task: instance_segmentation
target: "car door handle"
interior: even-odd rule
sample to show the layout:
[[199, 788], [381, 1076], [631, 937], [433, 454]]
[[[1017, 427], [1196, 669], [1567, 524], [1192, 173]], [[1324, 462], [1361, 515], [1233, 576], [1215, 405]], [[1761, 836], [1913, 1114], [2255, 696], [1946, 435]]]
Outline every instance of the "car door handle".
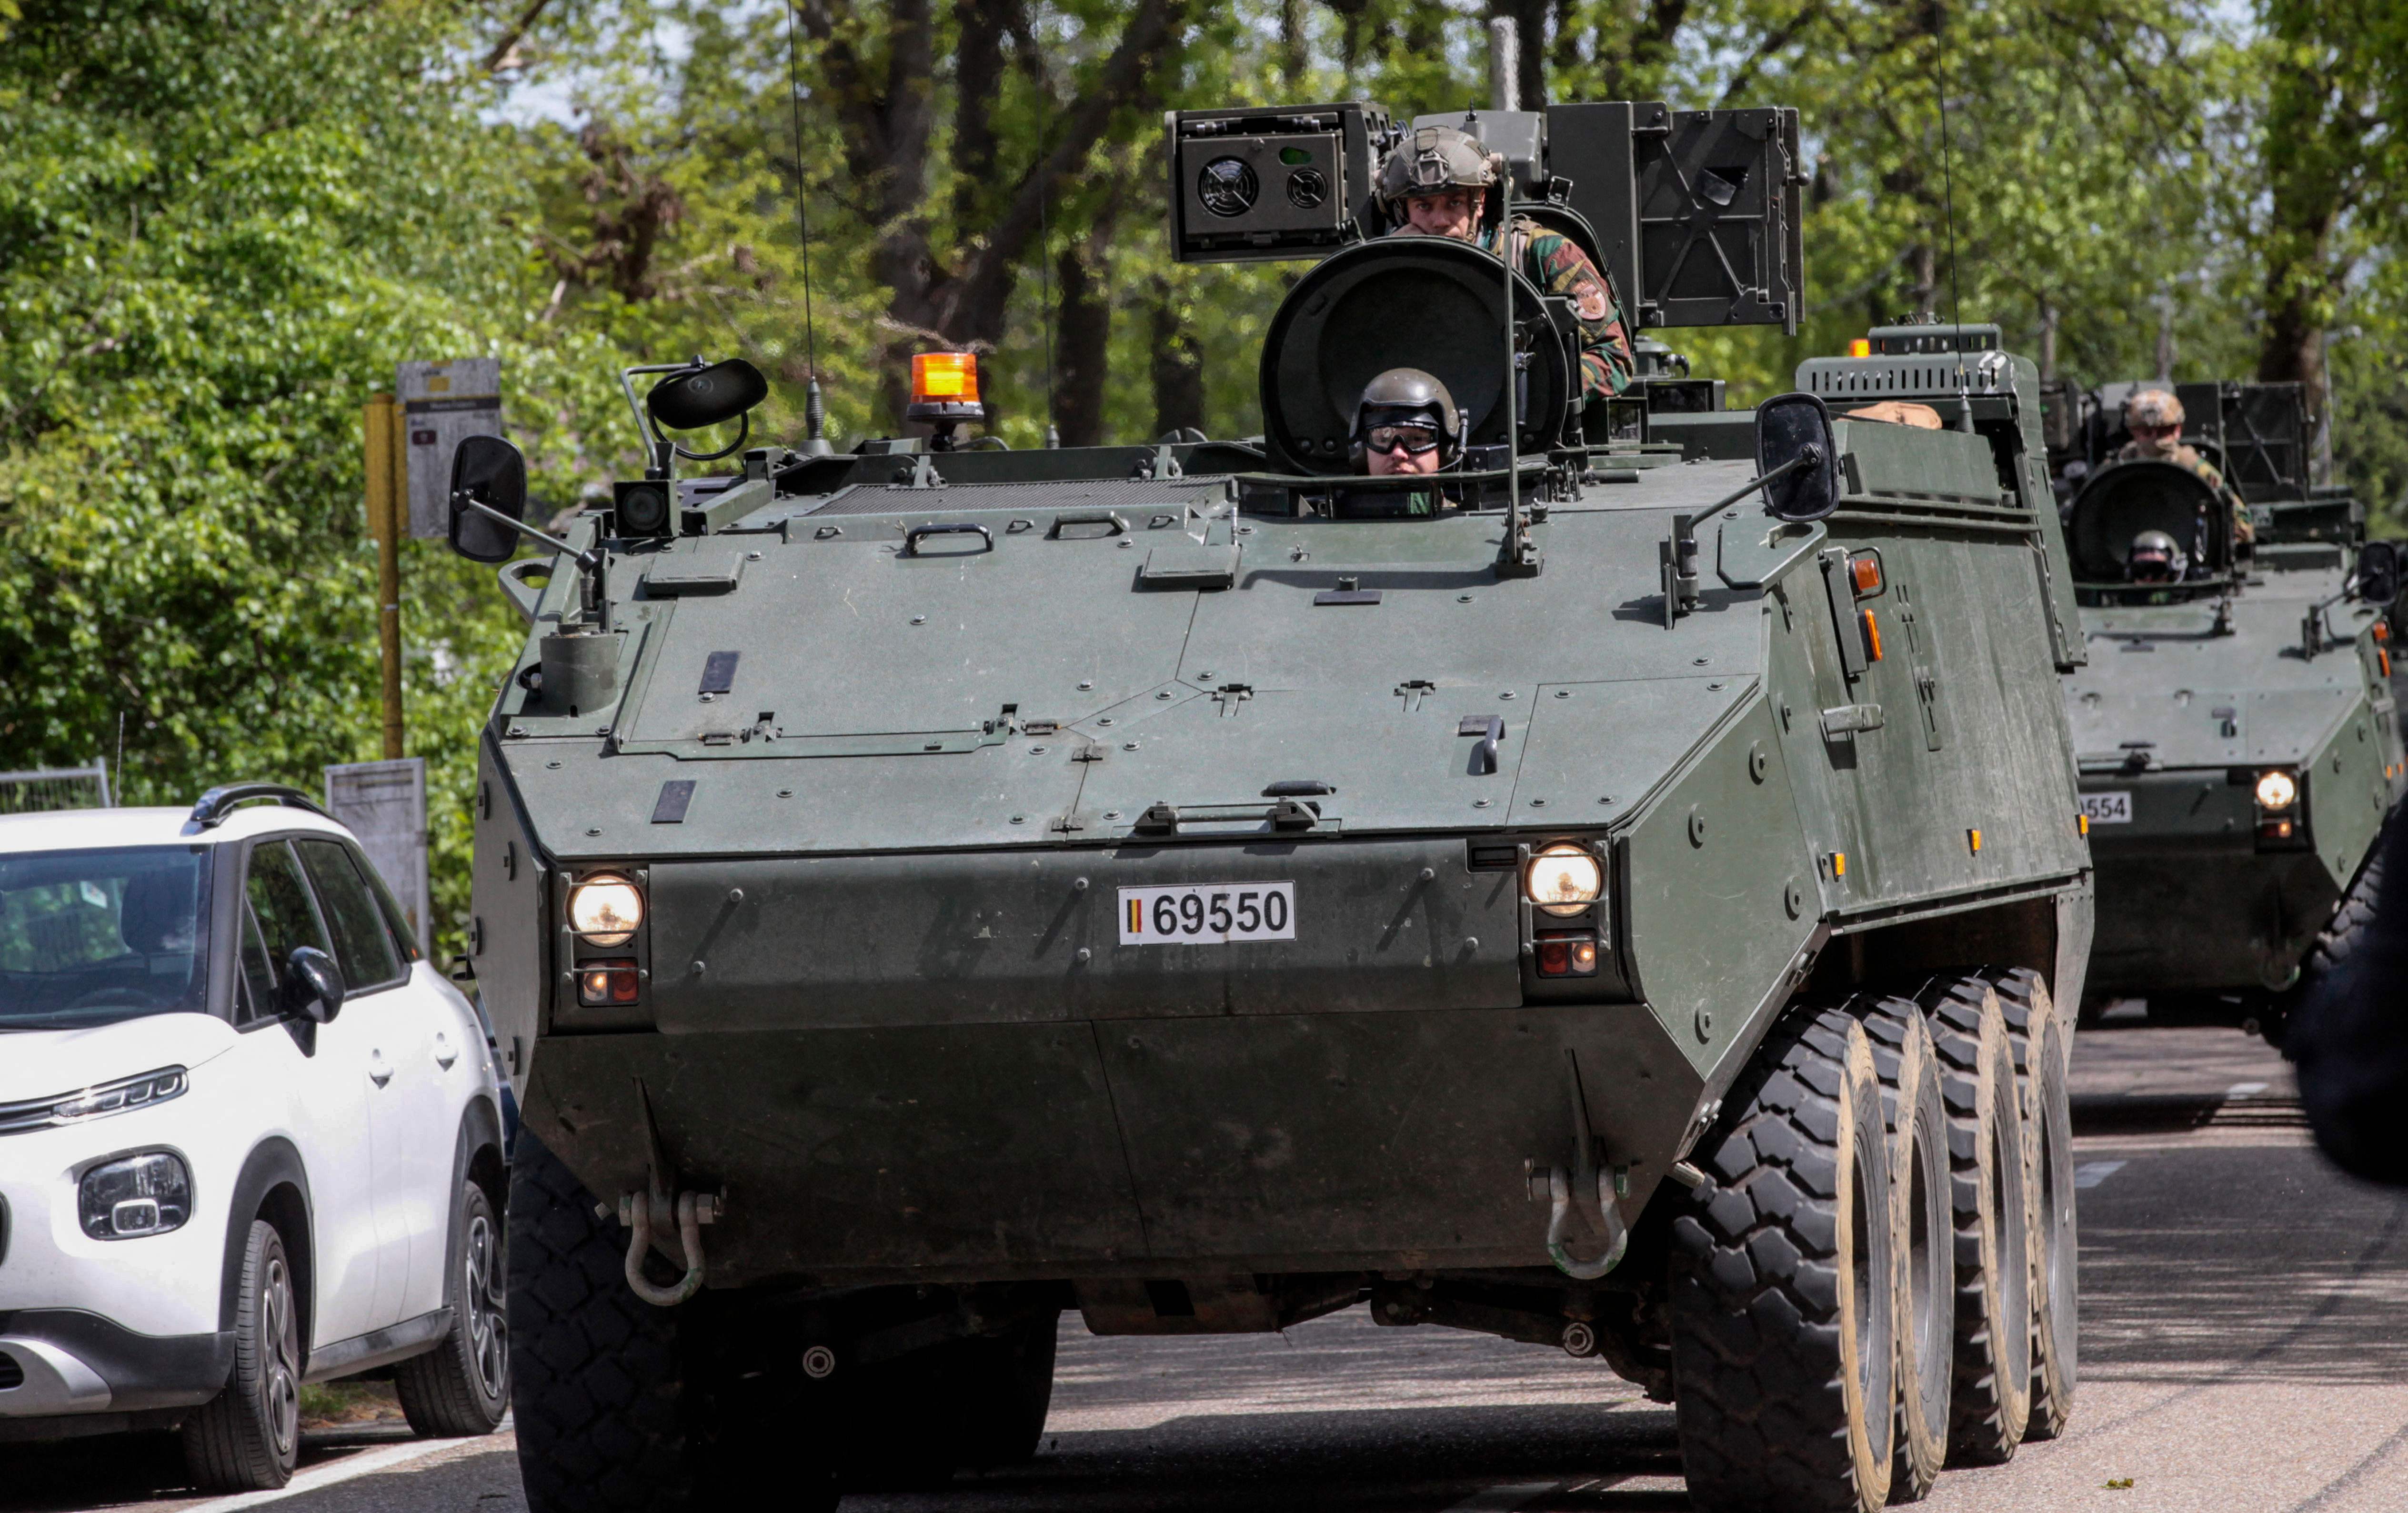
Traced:
[[445, 1034], [438, 1032], [435, 1037], [435, 1059], [440, 1068], [448, 1071], [458, 1059], [458, 1052]]
[[388, 1084], [394, 1076], [394, 1067], [382, 1056], [380, 1049], [372, 1049], [368, 1064], [368, 1074], [371, 1080], [380, 1089]]

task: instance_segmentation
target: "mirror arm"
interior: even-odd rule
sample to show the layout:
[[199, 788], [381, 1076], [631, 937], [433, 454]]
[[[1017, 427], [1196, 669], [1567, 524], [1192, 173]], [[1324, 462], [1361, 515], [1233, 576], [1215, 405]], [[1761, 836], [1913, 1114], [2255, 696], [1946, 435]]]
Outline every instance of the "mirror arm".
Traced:
[[477, 512], [533, 540], [572, 559], [580, 569], [581, 579], [580, 609], [598, 630], [606, 633], [611, 630], [607, 592], [607, 554], [598, 548], [578, 550], [563, 539], [517, 520], [465, 492], [454, 496], [454, 507]]
[[1821, 447], [1809, 445], [1791, 460], [1748, 482], [1733, 492], [1707, 507], [1695, 517], [1701, 520], [1742, 500], [1749, 494], [1799, 468], [1819, 465], [1823, 459]]

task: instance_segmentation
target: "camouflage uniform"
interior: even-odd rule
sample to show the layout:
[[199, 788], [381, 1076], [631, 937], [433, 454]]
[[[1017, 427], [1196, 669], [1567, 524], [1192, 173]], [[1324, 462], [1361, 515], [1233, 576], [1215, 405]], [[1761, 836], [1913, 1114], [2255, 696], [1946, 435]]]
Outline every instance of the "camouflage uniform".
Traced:
[[[1568, 299], [1581, 328], [1581, 393], [1584, 400], [1621, 393], [1629, 387], [1635, 373], [1635, 360], [1625, 317], [1608, 278], [1573, 240], [1518, 215], [1512, 221], [1512, 240], [1516, 266], [1545, 293]], [[1497, 236], [1493, 229], [1483, 232], [1478, 245], [1495, 251]]]

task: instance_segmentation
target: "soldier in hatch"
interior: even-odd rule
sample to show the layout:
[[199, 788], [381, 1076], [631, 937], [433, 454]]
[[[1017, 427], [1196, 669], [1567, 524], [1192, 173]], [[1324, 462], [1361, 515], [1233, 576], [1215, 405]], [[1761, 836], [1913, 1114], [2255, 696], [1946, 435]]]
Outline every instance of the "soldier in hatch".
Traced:
[[2139, 534], [2132, 542], [2126, 564], [2128, 580], [2136, 584], [2171, 584], [2183, 580], [2186, 567], [2185, 556], [2170, 534], [2157, 530], [2146, 530]]
[[[1470, 242], [1493, 252], [1498, 250], [1498, 208], [1501, 164], [1479, 140], [1452, 126], [1420, 127], [1389, 153], [1380, 167], [1379, 191], [1383, 204], [1401, 222], [1389, 235], [1440, 236]], [[1506, 233], [1511, 262], [1544, 292], [1569, 300], [1582, 330], [1581, 389], [1584, 400], [1624, 392], [1634, 378], [1635, 362], [1624, 313], [1607, 277], [1576, 243], [1531, 220], [1516, 216]]]
[[2254, 542], [2254, 529], [2245, 504], [2216, 469], [2193, 448], [2179, 441], [2186, 413], [2178, 398], [2168, 390], [2153, 388], [2138, 391], [2127, 400], [2124, 408], [2125, 426], [2131, 438], [2115, 455], [2116, 462], [2145, 460], [2170, 462], [2198, 475], [2229, 502], [2233, 513], [2235, 547], [2244, 547]]
[[[1444, 384], [1434, 376], [1414, 367], [1385, 370], [1368, 384], [1358, 401], [1350, 436], [1352, 457], [1357, 473], [1374, 477], [1433, 475], [1455, 465], [1460, 459], [1463, 440], [1460, 412]], [[1339, 513], [1345, 518], [1427, 516], [1452, 510], [1455, 507], [1435, 484], [1427, 490], [1339, 491]]]

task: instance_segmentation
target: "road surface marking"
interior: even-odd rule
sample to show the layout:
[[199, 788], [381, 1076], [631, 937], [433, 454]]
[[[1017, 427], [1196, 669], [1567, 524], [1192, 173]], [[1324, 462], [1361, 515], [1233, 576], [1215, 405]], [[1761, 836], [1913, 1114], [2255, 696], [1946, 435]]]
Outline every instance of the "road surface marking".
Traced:
[[297, 1473], [284, 1488], [235, 1495], [189, 1506], [183, 1513], [228, 1513], [276, 1502], [394, 1467], [449, 1449], [479, 1442], [471, 1437], [411, 1441], [386, 1449], [366, 1451], [329, 1464]]
[[2268, 1091], [2269, 1084], [2262, 1081], [2247, 1081], [2234, 1084], [2228, 1089], [2226, 1096], [2229, 1098], [2248, 1097], [2263, 1093]]
[[1488, 1488], [1445, 1509], [1443, 1513], [1508, 1513], [1562, 1486], [1558, 1481], [1502, 1484]]
[[2118, 1160], [2086, 1163], [2076, 1166], [2074, 1172], [2074, 1184], [2077, 1189], [2089, 1189], [2098, 1187], [2111, 1175], [2127, 1165], [2127, 1162]]

